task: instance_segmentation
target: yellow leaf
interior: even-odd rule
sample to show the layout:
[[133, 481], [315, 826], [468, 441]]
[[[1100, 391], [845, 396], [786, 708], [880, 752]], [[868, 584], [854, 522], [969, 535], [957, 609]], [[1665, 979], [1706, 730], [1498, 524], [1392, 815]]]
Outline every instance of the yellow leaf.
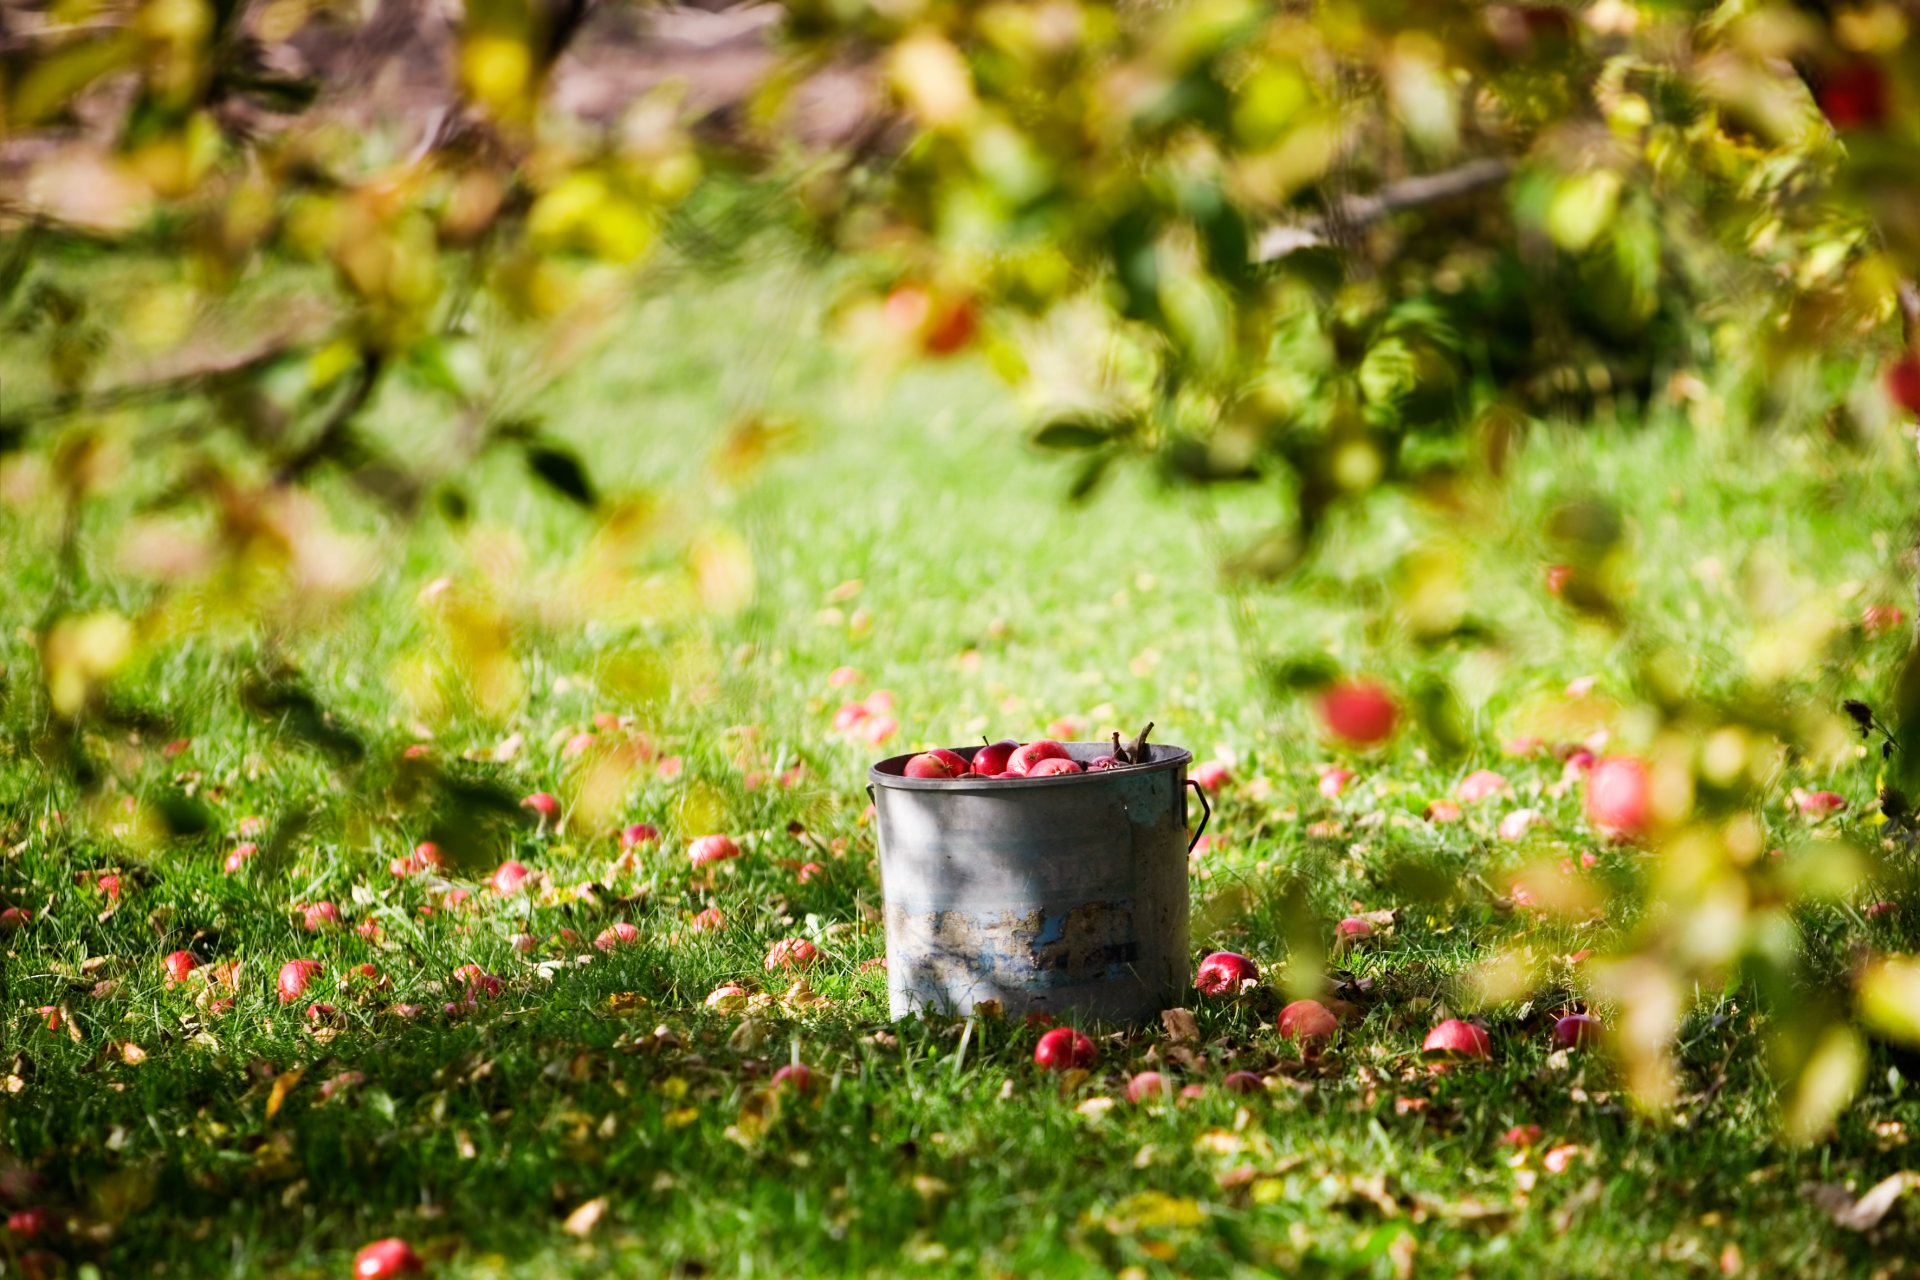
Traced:
[[293, 1068], [284, 1072], [276, 1078], [270, 1090], [265, 1113], [267, 1119], [271, 1120], [277, 1115], [289, 1094], [302, 1080], [306, 1072], [306, 1068]]
[[1861, 1014], [1866, 1024], [1888, 1037], [1911, 1045], [1920, 1045], [1920, 963], [1909, 957], [1894, 957], [1883, 961], [1869, 969], [1860, 979], [1858, 992]]

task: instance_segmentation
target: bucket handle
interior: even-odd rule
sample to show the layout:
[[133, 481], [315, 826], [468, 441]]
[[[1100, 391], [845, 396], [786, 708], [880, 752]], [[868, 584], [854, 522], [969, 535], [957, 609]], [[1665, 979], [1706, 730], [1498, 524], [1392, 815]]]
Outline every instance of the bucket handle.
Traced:
[[1188, 851], [1190, 855], [1205, 832], [1211, 817], [1211, 807], [1204, 788], [1194, 779], [1189, 778], [1184, 781], [1185, 786], [1192, 789], [1200, 801], [1203, 811], [1202, 821], [1190, 840]]

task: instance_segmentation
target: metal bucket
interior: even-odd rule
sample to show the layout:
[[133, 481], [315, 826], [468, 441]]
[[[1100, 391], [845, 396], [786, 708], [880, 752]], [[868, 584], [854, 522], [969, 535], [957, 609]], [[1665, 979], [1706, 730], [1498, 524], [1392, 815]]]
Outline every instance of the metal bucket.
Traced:
[[[921, 1011], [965, 1015], [983, 1001], [996, 1001], [1007, 1015], [1069, 1013], [1115, 1021], [1143, 1021], [1184, 1002], [1189, 981], [1188, 855], [1211, 814], [1203, 791], [1185, 777], [1192, 755], [1182, 748], [1153, 745], [1146, 765], [1035, 779], [921, 779], [904, 777], [908, 754], [882, 760], [868, 774], [877, 818], [891, 1016], [899, 1018]], [[1109, 743], [1063, 743], [1081, 763], [1112, 752]], [[1204, 808], [1199, 830], [1188, 832], [1186, 794], [1190, 786]]]

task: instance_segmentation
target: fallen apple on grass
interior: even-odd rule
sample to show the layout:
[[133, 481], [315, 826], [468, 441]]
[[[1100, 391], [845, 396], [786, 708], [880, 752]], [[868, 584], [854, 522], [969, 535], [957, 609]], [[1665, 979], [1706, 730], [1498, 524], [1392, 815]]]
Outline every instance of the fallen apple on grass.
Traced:
[[1241, 1095], [1250, 1095], [1265, 1092], [1265, 1084], [1261, 1077], [1249, 1071], [1236, 1071], [1225, 1076], [1221, 1083], [1224, 1090], [1229, 1093]]
[[1630, 837], [1644, 833], [1650, 822], [1650, 786], [1646, 766], [1638, 759], [1626, 756], [1614, 756], [1599, 760], [1592, 765], [1587, 775], [1585, 804], [1587, 815], [1593, 826], [1607, 833]]
[[1575, 1013], [1562, 1016], [1555, 1021], [1552, 1031], [1552, 1041], [1556, 1049], [1581, 1049], [1590, 1047], [1597, 1042], [1602, 1030], [1602, 1025], [1598, 1019], [1585, 1013]]
[[1281, 1010], [1276, 1025], [1282, 1038], [1299, 1044], [1303, 1050], [1313, 1051], [1332, 1040], [1337, 1034], [1339, 1026], [1337, 1018], [1323, 1003], [1313, 999], [1302, 999], [1291, 1002]]
[[1159, 1071], [1147, 1070], [1134, 1074], [1127, 1084], [1126, 1094], [1129, 1102], [1137, 1105], [1149, 1102], [1165, 1101], [1172, 1096], [1172, 1088], [1166, 1078]]
[[696, 868], [740, 857], [741, 850], [734, 840], [723, 834], [711, 834], [697, 838], [690, 844], [688, 852], [690, 861]]
[[1423, 1041], [1423, 1054], [1435, 1070], [1443, 1070], [1451, 1063], [1462, 1061], [1486, 1061], [1492, 1058], [1491, 1044], [1486, 1032], [1476, 1024], [1459, 1019], [1447, 1019], [1436, 1025]]
[[1242, 954], [1222, 951], [1209, 954], [1198, 965], [1194, 986], [1203, 994], [1211, 997], [1237, 995], [1246, 983], [1259, 981], [1259, 969], [1255, 962]]
[[1090, 1068], [1097, 1060], [1097, 1048], [1089, 1037], [1070, 1027], [1056, 1027], [1044, 1033], [1036, 1044], [1033, 1056], [1035, 1063], [1045, 1070], [1062, 1071], [1077, 1068]]
[[806, 1065], [796, 1063], [781, 1067], [774, 1074], [771, 1081], [772, 1087], [777, 1090], [783, 1088], [802, 1094], [810, 1093], [814, 1083], [812, 1071]]
[[292, 1003], [304, 994], [308, 986], [322, 971], [323, 967], [319, 961], [311, 959], [298, 959], [287, 962], [280, 970], [277, 979], [278, 998], [282, 1004]]
[[1331, 736], [1356, 746], [1373, 746], [1384, 742], [1392, 736], [1398, 721], [1398, 708], [1391, 696], [1379, 685], [1369, 681], [1341, 681], [1326, 688], [1319, 697], [1319, 711], [1322, 724]]
[[376, 1241], [362, 1248], [355, 1256], [353, 1274], [356, 1280], [387, 1280], [391, 1277], [421, 1274], [424, 1270], [424, 1263], [405, 1240], [396, 1237]]

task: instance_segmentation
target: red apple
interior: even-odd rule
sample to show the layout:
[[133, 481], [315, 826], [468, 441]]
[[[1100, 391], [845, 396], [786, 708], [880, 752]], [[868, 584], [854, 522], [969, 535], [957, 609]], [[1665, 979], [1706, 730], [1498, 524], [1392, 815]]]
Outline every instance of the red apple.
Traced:
[[30, 909], [14, 906], [0, 911], [0, 929], [9, 932], [26, 927], [32, 923], [33, 913]]
[[1844, 797], [1833, 791], [1817, 791], [1809, 792], [1793, 787], [1790, 797], [1795, 808], [1801, 815], [1814, 818], [1822, 818], [1845, 809], [1848, 803]]
[[1371, 936], [1375, 932], [1371, 922], [1359, 916], [1350, 916], [1342, 919], [1336, 926], [1337, 937], [1342, 941], [1350, 944]]
[[815, 944], [805, 939], [784, 939], [773, 943], [763, 963], [763, 968], [769, 971], [784, 969], [799, 969], [811, 967], [821, 958], [821, 953]]
[[1338, 1030], [1338, 1019], [1322, 1002], [1310, 998], [1292, 1002], [1283, 1008], [1278, 1018], [1277, 1027], [1283, 1039], [1298, 1042], [1303, 1048], [1313, 1049], [1333, 1039]]
[[303, 916], [303, 927], [309, 932], [318, 932], [330, 928], [339, 928], [342, 924], [342, 919], [336, 906], [331, 901], [323, 901], [301, 908]]
[[813, 1086], [813, 1076], [811, 1070], [803, 1064], [792, 1064], [779, 1068], [772, 1077], [771, 1084], [774, 1089], [785, 1087], [802, 1094], [810, 1092]]
[[659, 832], [653, 825], [645, 823], [637, 823], [628, 826], [621, 832], [620, 845], [624, 851], [658, 840]]
[[227, 856], [223, 865], [224, 872], [230, 875], [239, 872], [258, 852], [257, 845], [251, 842], [238, 844]]
[[1862, 613], [1861, 624], [1864, 631], [1869, 637], [1877, 637], [1900, 628], [1905, 622], [1904, 610], [1896, 606], [1886, 605], [1874, 605], [1866, 608]]
[[48, 1210], [40, 1207], [31, 1207], [10, 1214], [6, 1220], [6, 1227], [9, 1233], [21, 1239], [33, 1239], [49, 1233], [56, 1224]]
[[964, 297], [943, 297], [936, 301], [922, 335], [922, 348], [930, 354], [940, 356], [950, 355], [965, 347], [972, 341], [978, 326], [977, 313], [971, 300]]
[[1461, 1059], [1488, 1060], [1492, 1057], [1490, 1040], [1485, 1031], [1476, 1024], [1458, 1019], [1448, 1019], [1438, 1024], [1430, 1031], [1423, 1044], [1423, 1053], [1430, 1059], [1448, 1060]]
[[1319, 778], [1317, 786], [1320, 795], [1329, 799], [1338, 798], [1352, 781], [1355, 776], [1352, 771], [1338, 767], [1332, 767], [1323, 772]]
[[1890, 114], [1889, 87], [1885, 73], [1877, 63], [1863, 58], [1856, 58], [1820, 73], [1814, 95], [1817, 105], [1837, 130], [1876, 128], [1885, 124]]
[[911, 778], [948, 779], [964, 776], [972, 770], [967, 760], [951, 750], [939, 748], [912, 756], [903, 769], [904, 775]]
[[391, 1277], [421, 1274], [424, 1270], [424, 1264], [407, 1243], [399, 1238], [389, 1238], [374, 1242], [362, 1248], [355, 1256], [353, 1273], [355, 1280], [387, 1280]]
[[689, 926], [693, 932], [698, 933], [722, 928], [726, 925], [724, 913], [718, 907], [708, 907], [690, 917]]
[[1332, 736], [1359, 746], [1369, 746], [1384, 742], [1393, 734], [1398, 718], [1398, 709], [1391, 697], [1382, 687], [1369, 681], [1343, 681], [1329, 687], [1320, 694], [1319, 707], [1322, 723]]
[[1556, 1049], [1588, 1048], [1596, 1042], [1603, 1028], [1598, 1019], [1583, 1013], [1574, 1013], [1557, 1018], [1552, 1030], [1552, 1042]]
[[1035, 1063], [1046, 1070], [1063, 1071], [1073, 1068], [1090, 1068], [1097, 1059], [1097, 1050], [1092, 1040], [1072, 1027], [1055, 1027], [1044, 1033], [1037, 1043], [1033, 1054]]
[[1008, 740], [985, 745], [973, 754], [970, 770], [977, 776], [996, 777], [1008, 771], [1008, 762], [1012, 754], [1020, 745], [1016, 742]]
[[1224, 952], [1212, 953], [1205, 957], [1198, 967], [1194, 985], [1203, 994], [1209, 996], [1238, 995], [1244, 982], [1258, 982], [1259, 970], [1255, 962], [1240, 953]]
[[1555, 564], [1547, 567], [1545, 574], [1545, 584], [1549, 593], [1556, 597], [1563, 596], [1566, 587], [1575, 575], [1574, 567], [1563, 564]]
[[1083, 773], [1084, 769], [1079, 763], [1070, 759], [1054, 758], [1047, 758], [1034, 763], [1025, 776], [1032, 778], [1067, 775]]
[[1244, 1095], [1257, 1094], [1265, 1091], [1265, 1085], [1260, 1076], [1248, 1071], [1237, 1071], [1228, 1074], [1222, 1081], [1222, 1088], [1230, 1093]]
[[1148, 1070], [1137, 1073], [1129, 1080], [1126, 1092], [1128, 1101], [1136, 1105], [1151, 1101], [1162, 1101], [1171, 1095], [1171, 1086], [1162, 1074], [1156, 1071]]
[[725, 834], [711, 834], [694, 839], [689, 846], [689, 857], [693, 866], [698, 867], [737, 858], [741, 851], [736, 842]]
[[1588, 774], [1585, 804], [1588, 818], [1594, 826], [1605, 831], [1631, 836], [1644, 833], [1650, 821], [1649, 777], [1644, 764], [1635, 757], [1618, 756], [1601, 759], [1594, 764]]
[[543, 826], [551, 824], [558, 819], [561, 809], [559, 800], [549, 792], [535, 792], [522, 799], [522, 806], [533, 811]]
[[530, 874], [529, 868], [524, 864], [516, 860], [509, 860], [501, 864], [489, 878], [488, 883], [495, 894], [502, 896], [511, 896], [520, 892]]
[[726, 984], [714, 989], [705, 999], [704, 1003], [709, 1007], [729, 1010], [743, 1003], [749, 998], [750, 994], [745, 987], [734, 984]]
[[1231, 781], [1230, 771], [1225, 764], [1217, 761], [1205, 761], [1195, 765], [1189, 774], [1189, 778], [1209, 794], [1217, 793]]
[[1464, 803], [1475, 803], [1512, 790], [1509, 783], [1503, 775], [1491, 770], [1481, 769], [1470, 773], [1456, 786], [1455, 793], [1457, 799]]
[[609, 926], [596, 936], [593, 943], [594, 947], [602, 951], [610, 951], [619, 946], [635, 944], [641, 935], [635, 925], [622, 921]]
[[1889, 367], [1885, 376], [1887, 394], [1893, 402], [1909, 413], [1920, 414], [1920, 358], [1909, 353]]
[[177, 950], [167, 954], [162, 960], [166, 983], [170, 986], [186, 981], [194, 969], [198, 967], [199, 961], [190, 951]]
[[323, 966], [315, 959], [297, 959], [288, 962], [280, 969], [277, 981], [279, 999], [282, 1004], [292, 1003], [304, 994], [310, 982], [322, 972]]
[[1061, 743], [1048, 739], [1041, 739], [1015, 747], [1006, 761], [1006, 770], [1020, 776], [1027, 776], [1036, 764], [1045, 759], [1070, 759], [1070, 755]]

